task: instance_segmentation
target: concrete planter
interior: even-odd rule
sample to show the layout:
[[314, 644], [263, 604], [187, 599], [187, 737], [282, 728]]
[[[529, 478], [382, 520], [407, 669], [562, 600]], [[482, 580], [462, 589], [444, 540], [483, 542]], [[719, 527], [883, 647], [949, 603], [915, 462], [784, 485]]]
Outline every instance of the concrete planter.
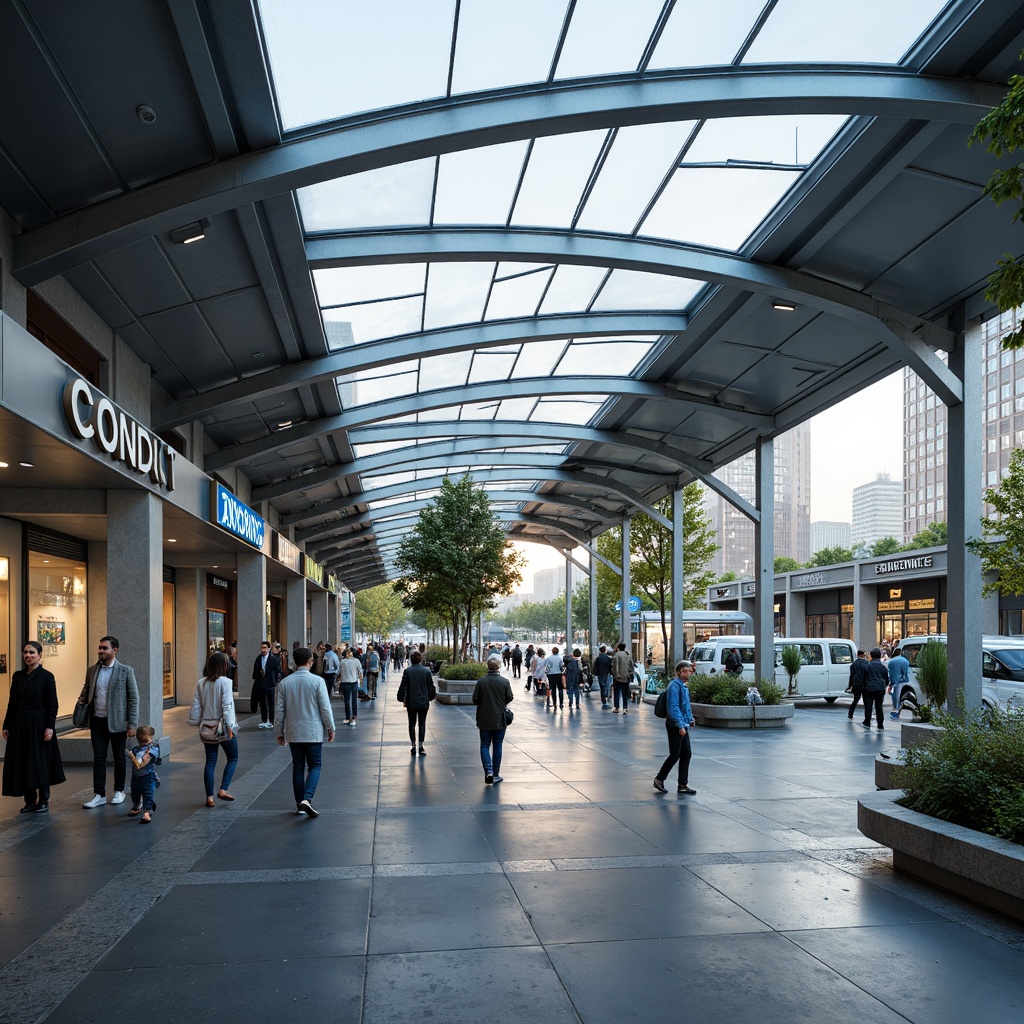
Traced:
[[472, 704], [472, 694], [477, 681], [453, 680], [447, 680], [435, 675], [435, 683], [437, 694], [436, 700], [440, 704], [450, 705], [455, 704]]
[[786, 726], [787, 720], [793, 716], [795, 709], [793, 703], [784, 703], [777, 705], [757, 705], [723, 706], [691, 703], [691, 709], [697, 725], [705, 727], [737, 729], [750, 729], [781, 728]]
[[893, 865], [895, 869], [917, 877], [931, 884], [1020, 921], [1024, 921], [1024, 846], [1000, 839], [902, 807], [896, 802], [905, 795], [902, 789], [867, 794], [858, 798], [858, 827], [865, 836], [893, 850]]

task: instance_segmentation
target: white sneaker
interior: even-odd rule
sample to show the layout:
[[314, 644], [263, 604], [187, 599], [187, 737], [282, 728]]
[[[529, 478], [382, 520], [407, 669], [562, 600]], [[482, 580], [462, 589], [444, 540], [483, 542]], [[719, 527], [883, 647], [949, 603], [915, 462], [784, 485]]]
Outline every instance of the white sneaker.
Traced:
[[106, 804], [107, 800], [106, 797], [96, 793], [93, 798], [83, 804], [83, 808], [95, 808]]
[[354, 719], [349, 722], [350, 727], [355, 727], [357, 723], [358, 722]]
[[264, 729], [269, 729], [273, 728], [272, 723], [268, 722], [261, 722], [257, 728]]
[[125, 792], [121, 791], [116, 791], [111, 799], [111, 804], [119, 804], [125, 801]]

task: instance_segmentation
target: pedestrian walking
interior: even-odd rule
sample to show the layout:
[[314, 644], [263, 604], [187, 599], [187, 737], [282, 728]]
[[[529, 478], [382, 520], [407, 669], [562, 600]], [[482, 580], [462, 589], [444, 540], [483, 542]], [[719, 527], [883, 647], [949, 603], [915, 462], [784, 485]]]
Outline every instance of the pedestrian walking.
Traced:
[[666, 729], [668, 739], [669, 753], [654, 780], [654, 788], [661, 793], [666, 792], [665, 782], [674, 766], [678, 763], [678, 774], [677, 793], [693, 795], [696, 791], [689, 786], [688, 775], [691, 753], [689, 730], [694, 720], [689, 700], [688, 681], [693, 672], [693, 664], [686, 659], [676, 663], [676, 677], [669, 682], [666, 693], [667, 701]]
[[426, 754], [424, 746], [426, 718], [430, 703], [436, 697], [436, 690], [430, 669], [422, 664], [422, 655], [417, 651], [411, 655], [411, 666], [404, 671], [398, 690], [397, 700], [403, 704], [407, 711], [411, 754], [417, 754], [417, 728], [418, 730], [418, 754], [422, 756]]
[[501, 660], [499, 653], [487, 658], [488, 673], [478, 680], [474, 689], [472, 699], [477, 708], [476, 721], [480, 736], [480, 749], [482, 766], [485, 774], [485, 785], [503, 782], [500, 772], [503, 742], [508, 722], [506, 708], [513, 700], [513, 696], [510, 681], [500, 674]]

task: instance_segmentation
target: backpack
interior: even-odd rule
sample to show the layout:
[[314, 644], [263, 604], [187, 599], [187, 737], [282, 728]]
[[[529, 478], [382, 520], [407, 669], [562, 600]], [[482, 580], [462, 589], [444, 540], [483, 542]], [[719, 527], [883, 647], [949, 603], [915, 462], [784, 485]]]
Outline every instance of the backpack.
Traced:
[[667, 689], [659, 694], [654, 706], [654, 713], [656, 717], [663, 719], [667, 719]]

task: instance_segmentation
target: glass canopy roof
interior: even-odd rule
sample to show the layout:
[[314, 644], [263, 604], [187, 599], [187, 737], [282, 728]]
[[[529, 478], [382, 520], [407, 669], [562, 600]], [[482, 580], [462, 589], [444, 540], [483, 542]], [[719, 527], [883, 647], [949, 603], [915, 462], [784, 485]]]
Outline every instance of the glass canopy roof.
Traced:
[[[314, 262], [312, 275], [329, 349], [347, 356], [349, 369], [335, 380], [340, 405], [361, 423], [409, 428], [401, 439], [351, 438], [356, 459], [393, 451], [400, 471], [361, 478], [364, 492], [405, 484], [408, 490], [371, 503], [378, 511], [436, 493], [415, 490], [416, 480], [438, 477], [439, 469], [409, 469], [411, 449], [467, 435], [461, 426], [441, 438], [415, 428], [478, 421], [581, 427], [597, 423], [628, 377], [639, 382], [670, 340], [660, 333], [534, 335], [535, 318], [625, 313], [692, 313], [712, 286], [684, 274], [637, 269], [642, 260], [576, 258], [576, 243], [646, 243], [660, 251], [749, 255], [781, 205], [808, 188], [854, 135], [844, 114], [773, 114], [616, 126], [589, 124], [586, 130], [524, 138], [406, 160], [298, 189], [297, 200], [307, 239], [333, 239], [339, 258]], [[284, 138], [326, 132], [395, 106], [442, 103], [482, 91], [558, 90], [574, 79], [596, 87], [605, 75], [640, 80], [686, 69], [794, 65], [913, 65], [914, 47], [947, 5], [945, 0], [861, 0], [855, 5], [824, 5], [815, 0], [465, 0], [304, 0], [300, 19], [291, 0], [258, 0]], [[522, 447], [509, 448], [501, 466], [515, 465], [515, 452], [569, 454], [574, 446], [524, 430]], [[402, 339], [401, 355], [388, 364], [380, 356], [381, 339]], [[533, 239], [524, 252], [503, 246], [512, 237]], [[365, 258], [347, 258], [345, 247], [357, 238]], [[538, 485], [513, 481], [502, 486], [524, 490]], [[479, 450], [498, 452], [485, 435]], [[482, 330], [505, 325], [487, 341]]]

